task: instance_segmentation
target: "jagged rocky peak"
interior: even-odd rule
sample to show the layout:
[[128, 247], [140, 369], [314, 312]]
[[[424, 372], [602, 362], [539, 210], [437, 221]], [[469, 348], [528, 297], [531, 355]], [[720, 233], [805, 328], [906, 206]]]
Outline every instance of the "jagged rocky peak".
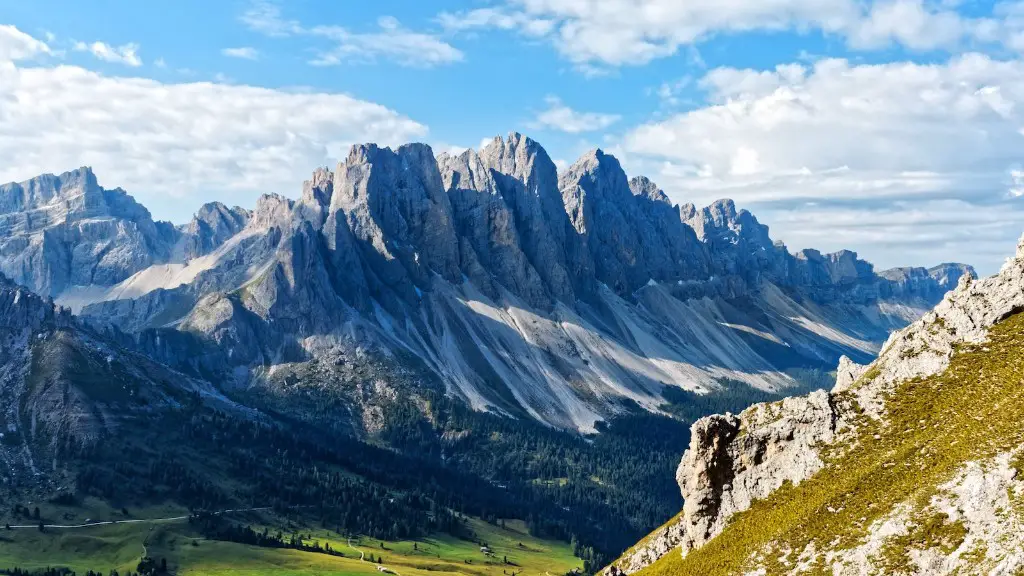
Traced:
[[515, 216], [504, 197], [496, 178], [503, 176], [489, 168], [476, 151], [469, 149], [458, 155], [442, 154], [438, 160], [444, 186], [452, 206], [454, 227], [459, 240], [460, 268], [467, 277], [486, 294], [495, 299], [500, 299], [500, 286], [532, 305], [547, 309], [551, 303], [543, 280], [523, 251], [523, 246]]
[[22, 182], [0, 185], [0, 271], [37, 292], [47, 295], [57, 295], [73, 285], [113, 285], [147, 266], [168, 259], [180, 233], [170, 223], [153, 221], [149, 211], [121, 189], [106, 190], [100, 187], [91, 169], [81, 168], [58, 176], [45, 175]]
[[598, 149], [585, 154], [560, 176], [560, 186], [566, 211], [577, 232], [584, 237], [594, 264], [597, 279], [621, 294], [630, 294], [651, 280], [673, 282], [707, 277], [708, 271], [705, 252], [690, 229], [684, 225], [664, 194], [654, 183], [642, 177], [630, 182], [617, 159]]
[[59, 175], [45, 174], [20, 183], [11, 183], [0, 185], [0, 213], [16, 212], [48, 205], [54, 201], [81, 194], [88, 190], [98, 190], [99, 186], [91, 167], [82, 167]]
[[681, 206], [679, 211], [682, 219], [695, 232], [698, 239], [705, 244], [711, 255], [711, 266], [715, 275], [741, 278], [748, 286], [758, 286], [765, 271], [776, 277], [785, 277], [785, 259], [780, 257], [780, 251], [770, 237], [768, 226], [762, 224], [746, 209], [737, 210], [732, 199], [720, 199], [701, 209], [697, 209], [692, 203]]
[[251, 216], [251, 212], [240, 207], [230, 208], [219, 202], [212, 202], [203, 205], [195, 215], [185, 230], [186, 243], [184, 248], [186, 261], [204, 255], [214, 250], [243, 229], [248, 223]]
[[559, 176], [559, 184], [565, 209], [578, 232], [588, 234], [591, 228], [604, 224], [594, 221], [605, 214], [606, 209], [612, 216], [616, 213], [628, 212], [633, 196], [625, 173], [617, 159], [599, 149], [594, 149], [584, 154]]
[[334, 174], [326, 167], [318, 167], [313, 173], [311, 179], [304, 181], [303, 186], [301, 201], [329, 207], [333, 193], [333, 184]]
[[947, 291], [955, 288], [958, 284], [961, 277], [966, 276], [976, 279], [978, 275], [975, 269], [970, 265], [959, 263], [943, 263], [928, 269], [929, 276], [935, 280], [941, 288]]
[[[823, 254], [819, 251], [814, 249], [803, 249], [794, 254], [797, 260], [807, 264], [812, 277], [807, 280], [812, 283], [849, 284], [859, 281], [871, 281], [874, 276], [873, 265], [863, 260], [859, 259], [857, 253], [849, 250], [841, 250], [833, 253]], [[821, 275], [818, 279], [813, 275]]]
[[557, 182], [557, 169], [544, 148], [538, 143], [530, 138], [516, 132], [510, 132], [506, 138], [497, 136], [479, 152], [482, 159], [492, 170], [518, 180], [528, 188], [535, 189], [533, 193], [542, 196], [549, 196], [553, 185]]
[[629, 187], [633, 194], [637, 196], [641, 196], [653, 202], [660, 202], [671, 206], [671, 201], [661, 188], [651, 180], [645, 176], [635, 176], [629, 180]]
[[291, 213], [294, 206], [294, 201], [284, 196], [277, 194], [263, 194], [257, 200], [255, 209], [250, 213], [248, 225], [259, 228], [286, 227], [290, 221]]
[[735, 203], [732, 199], [720, 199], [701, 209], [697, 209], [693, 204], [685, 204], [679, 209], [684, 221], [694, 229], [698, 237], [705, 242], [721, 240], [730, 241], [734, 238], [741, 237], [754, 241], [759, 245], [769, 246], [773, 244], [769, 237], [769, 230], [767, 226], [759, 223], [755, 216], [745, 209], [737, 210]]
[[[55, 305], [51, 299], [40, 296], [0, 274], [0, 340], [7, 339], [5, 344], [9, 346], [13, 342], [8, 338], [31, 334], [46, 326], [67, 326], [71, 321], [70, 310]], [[4, 353], [0, 351], [0, 358], [5, 357]]]
[[412, 285], [427, 285], [431, 271], [454, 283], [462, 277], [458, 267], [457, 242], [451, 218], [452, 212], [450, 202], [444, 190], [439, 169], [430, 147], [424, 144], [408, 144], [394, 150], [369, 144], [353, 146], [345, 161], [339, 164], [334, 174], [334, 189], [327, 231], [337, 237], [348, 233], [338, 229], [344, 225], [349, 228], [354, 239], [363, 249], [375, 274], [387, 285], [399, 289], [407, 295]]
[[584, 279], [588, 276], [589, 264], [566, 215], [558, 185], [557, 169], [545, 150], [534, 140], [512, 131], [506, 138], [496, 137], [479, 152], [481, 162], [488, 169], [497, 189], [513, 218], [512, 225], [520, 238], [520, 247], [527, 260], [540, 277], [546, 289], [553, 299], [569, 303], [574, 301], [578, 292], [586, 290]]

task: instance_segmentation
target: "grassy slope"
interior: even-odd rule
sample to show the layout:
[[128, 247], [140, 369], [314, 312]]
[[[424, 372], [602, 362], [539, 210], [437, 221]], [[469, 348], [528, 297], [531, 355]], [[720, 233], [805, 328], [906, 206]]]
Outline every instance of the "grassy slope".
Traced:
[[[167, 558], [170, 567], [180, 575], [271, 575], [312, 576], [322, 574], [352, 575], [379, 574], [375, 564], [358, 560], [358, 552], [349, 547], [347, 537], [321, 529], [299, 529], [301, 533], [322, 544], [329, 543], [348, 557], [343, 558], [293, 550], [261, 548], [226, 542], [204, 540], [184, 522], [166, 523], [123, 524], [71, 530], [50, 529], [42, 533], [33, 529], [0, 531], [0, 568], [18, 567], [31, 569], [64, 566], [83, 574], [87, 570], [134, 569], [144, 552], [155, 558]], [[414, 541], [388, 542], [365, 538], [353, 539], [353, 545], [367, 555], [383, 556], [387, 566], [403, 576], [498, 575], [509, 569], [526, 576], [560, 575], [582, 565], [566, 543], [543, 540], [530, 536], [521, 522], [510, 521], [504, 529], [470, 518], [468, 525], [476, 537], [489, 545], [494, 554], [491, 558], [481, 554], [479, 543], [443, 535]], [[99, 502], [89, 501], [74, 513], [77, 523], [86, 519], [126, 519], [120, 511], [105, 509]], [[72, 513], [73, 507], [43, 507], [43, 518], [49, 521]], [[167, 512], [161, 508], [142, 511], [129, 511], [132, 518], [161, 517]], [[280, 525], [272, 519], [249, 514], [245, 521], [254, 525]], [[505, 555], [513, 565], [503, 564]]]
[[[843, 549], [858, 545], [870, 525], [902, 502], [916, 503], [918, 515], [930, 495], [965, 463], [1010, 450], [1024, 441], [1024, 429], [1020, 424], [1024, 416], [1024, 314], [1017, 314], [995, 326], [984, 346], [962, 346], [944, 374], [902, 383], [887, 403], [888, 412], [884, 424], [865, 421], [853, 446], [847, 452], [827, 455], [827, 468], [798, 486], [787, 485], [734, 518], [724, 532], [685, 558], [673, 552], [638, 574], [642, 576], [722, 575], [744, 573], [752, 556], [761, 554], [769, 575], [787, 569], [778, 559], [780, 549], [802, 550], [813, 541], [819, 550], [833, 542], [832, 549]], [[929, 518], [934, 534], [946, 536], [960, 532], [955, 526], [934, 526], [938, 521]], [[882, 559], [882, 565], [900, 561], [907, 550], [888, 550], [898, 557]], [[916, 546], [950, 545], [926, 539]], [[822, 565], [816, 565], [811, 573], [825, 573]]]

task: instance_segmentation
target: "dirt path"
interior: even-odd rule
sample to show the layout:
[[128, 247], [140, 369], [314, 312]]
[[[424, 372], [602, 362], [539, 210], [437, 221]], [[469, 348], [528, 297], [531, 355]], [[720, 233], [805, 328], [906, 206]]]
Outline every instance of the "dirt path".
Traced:
[[360, 553], [360, 560], [364, 560], [365, 558], [364, 552], [358, 548], [354, 547], [352, 544], [352, 539], [348, 537], [348, 547]]
[[[360, 549], [352, 545], [352, 539], [348, 537], [347, 544], [348, 542], [348, 547], [355, 551], [359, 552], [361, 561], [365, 560], [365, 553]], [[387, 567], [385, 564], [378, 562], [377, 565], [384, 567], [388, 570], [390, 574], [394, 574], [396, 576], [401, 576], [400, 573], [392, 568]]]

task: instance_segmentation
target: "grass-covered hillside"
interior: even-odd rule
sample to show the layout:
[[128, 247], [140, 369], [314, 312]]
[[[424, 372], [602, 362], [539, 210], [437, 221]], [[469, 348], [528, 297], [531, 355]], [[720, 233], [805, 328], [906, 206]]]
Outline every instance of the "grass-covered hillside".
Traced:
[[[1017, 313], [991, 327], [986, 343], [959, 346], [947, 369], [937, 375], [901, 382], [888, 397], [882, 419], [860, 418], [855, 438], [824, 449], [825, 468], [796, 486], [789, 483], [730, 520], [723, 532], [684, 557], [675, 550], [637, 574], [644, 576], [710, 576], [748, 573], [762, 569], [762, 574], [847, 574], [987, 573], [1024, 574], [1024, 553], [1020, 539], [1024, 522], [1024, 372], [1024, 314]], [[869, 370], [861, 379], [870, 379], [878, 374]], [[840, 401], [856, 403], [852, 394]]]

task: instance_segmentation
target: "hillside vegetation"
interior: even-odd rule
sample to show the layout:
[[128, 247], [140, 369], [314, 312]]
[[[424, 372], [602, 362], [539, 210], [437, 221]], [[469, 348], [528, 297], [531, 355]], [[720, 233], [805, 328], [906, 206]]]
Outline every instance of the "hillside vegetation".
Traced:
[[[879, 421], [863, 416], [853, 441], [824, 449], [825, 468], [799, 485], [788, 484], [733, 518], [722, 533], [684, 557], [676, 551], [636, 574], [644, 576], [727, 575], [763, 569], [765, 574], [832, 574], [836, 566], [866, 566], [870, 573], [921, 573], [921, 562], [931, 559], [967, 573], [984, 573], [1013, 555], [1014, 531], [1024, 523], [1024, 457], [1019, 449], [1024, 441], [1024, 314], [1017, 313], [992, 327], [986, 343], [959, 345], [948, 368], [938, 375], [904, 381], [887, 397], [884, 415]], [[978, 474], [1009, 469], [1004, 507], [996, 507], [993, 518], [966, 517], [951, 506], [974, 468]], [[991, 522], [988, 535], [977, 535], [978, 523]], [[973, 533], [964, 526], [966, 522], [975, 522]], [[862, 379], [875, 377], [870, 370]]]

